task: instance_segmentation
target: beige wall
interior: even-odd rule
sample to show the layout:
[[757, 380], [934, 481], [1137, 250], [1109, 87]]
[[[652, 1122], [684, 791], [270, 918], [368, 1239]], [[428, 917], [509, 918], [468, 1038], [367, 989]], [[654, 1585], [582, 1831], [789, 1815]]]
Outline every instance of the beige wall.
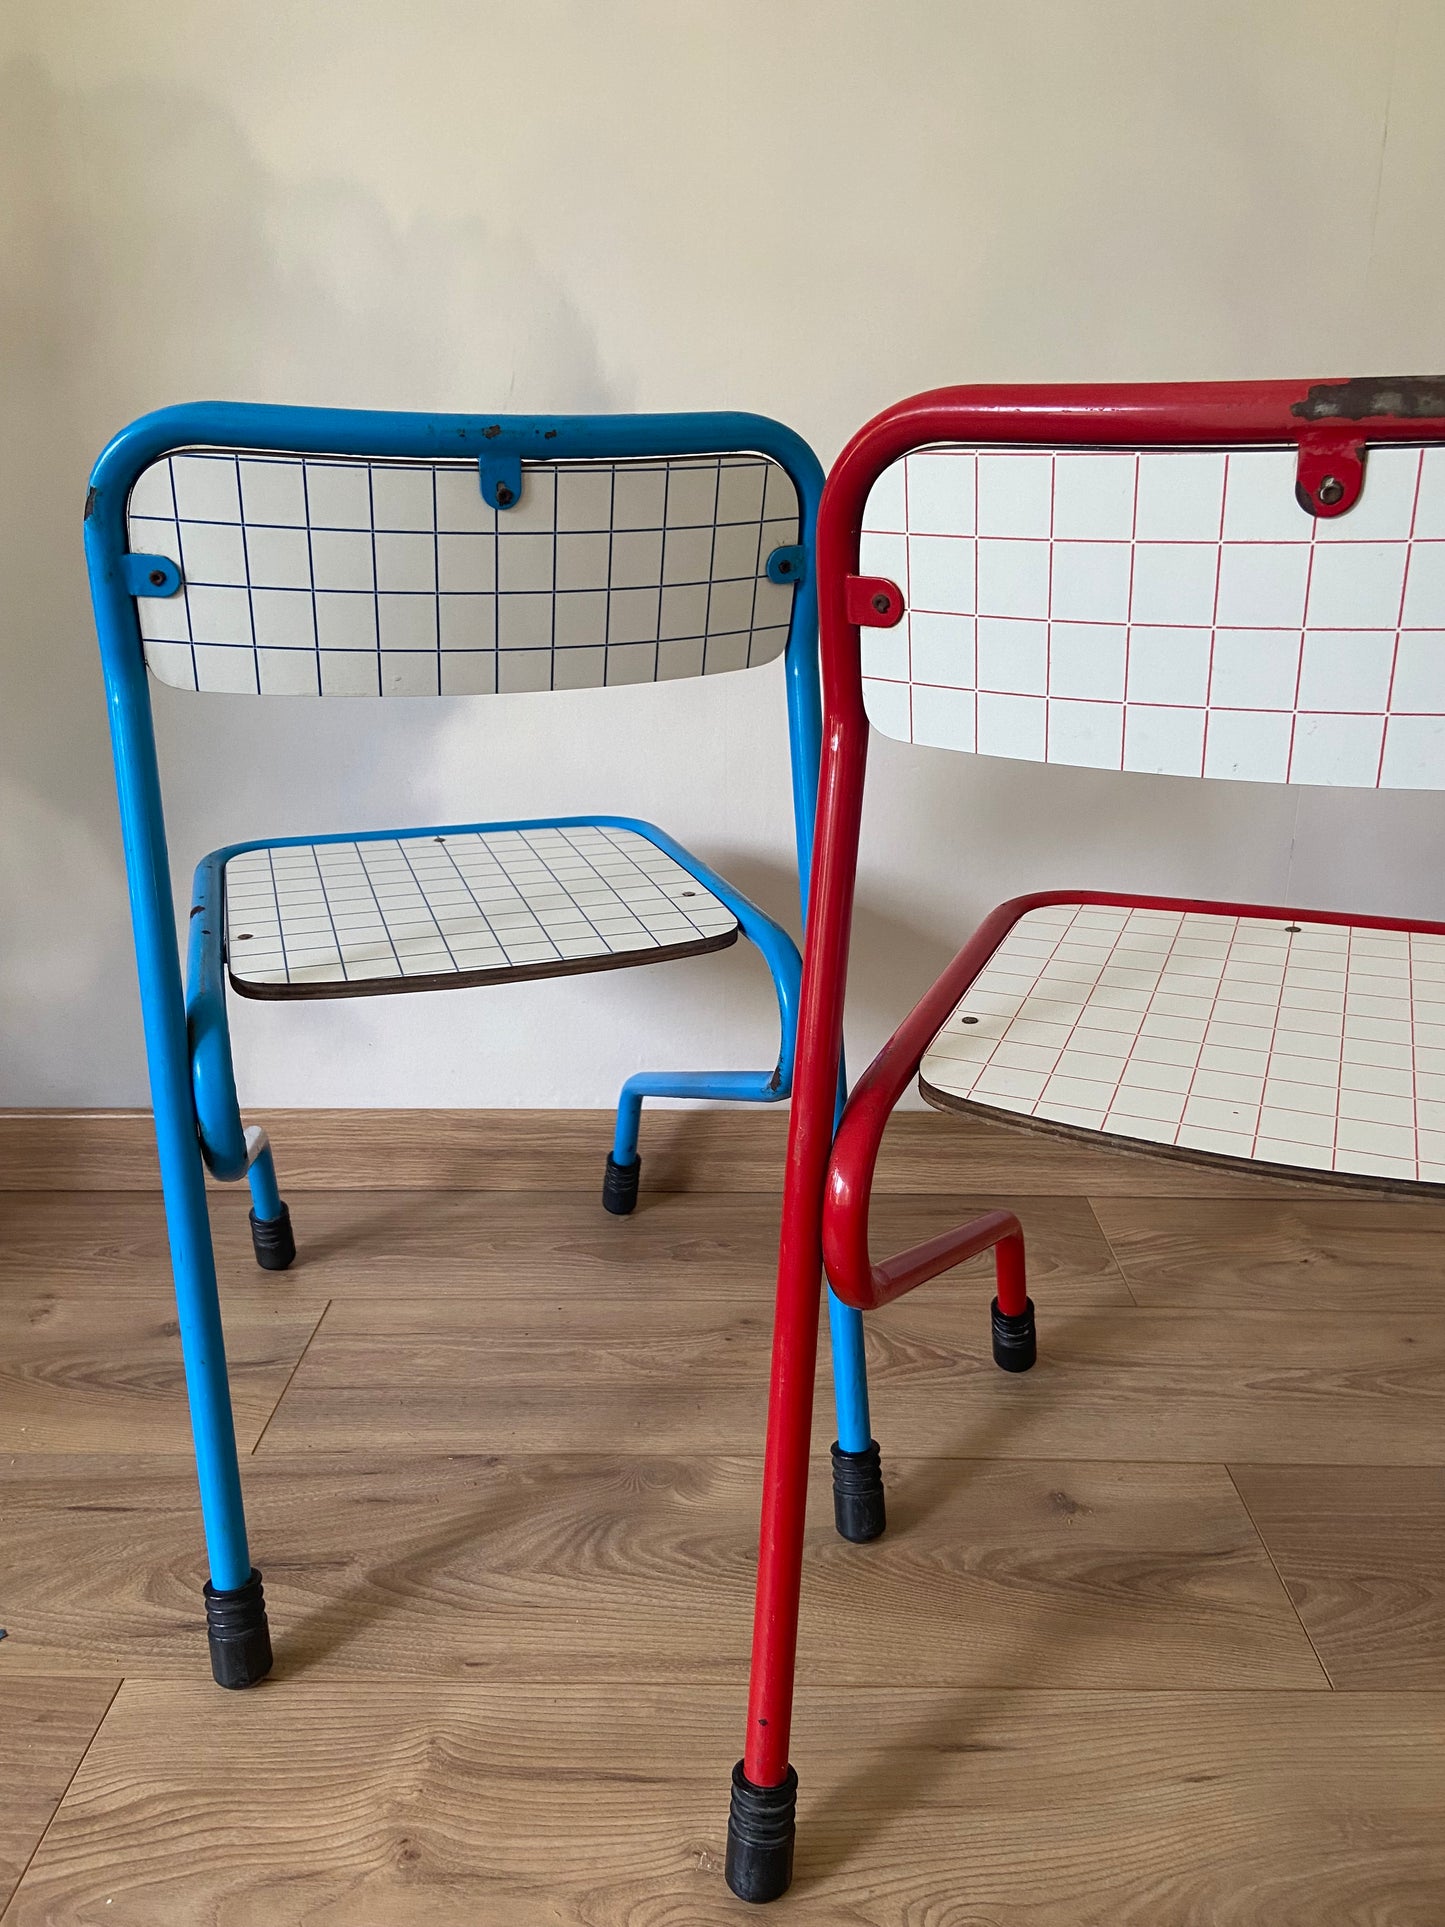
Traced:
[[[851, 429], [888, 400], [939, 381], [1435, 372], [1445, 363], [1445, 7], [1427, 0], [350, 0], [10, 0], [0, 11], [0, 1103], [103, 1104], [142, 1100], [144, 1075], [101, 695], [79, 550], [84, 474], [107, 434], [145, 408], [201, 396], [380, 406], [537, 410], [744, 407], [780, 414], [830, 459]], [[634, 692], [378, 706], [155, 695], [176, 874], [232, 836], [589, 807], [653, 815], [781, 913], [791, 894], [781, 679], [776, 672]], [[994, 899], [1042, 883], [1146, 885], [1445, 915], [1440, 804], [1431, 796], [1279, 791], [989, 763], [879, 742], [872, 765], [855, 952], [852, 1049], [860, 1058]], [[761, 1064], [773, 1049], [769, 999], [759, 961], [737, 950], [696, 964], [496, 992], [235, 1012], [243, 1095], [256, 1103], [604, 1104], [633, 1067]]]

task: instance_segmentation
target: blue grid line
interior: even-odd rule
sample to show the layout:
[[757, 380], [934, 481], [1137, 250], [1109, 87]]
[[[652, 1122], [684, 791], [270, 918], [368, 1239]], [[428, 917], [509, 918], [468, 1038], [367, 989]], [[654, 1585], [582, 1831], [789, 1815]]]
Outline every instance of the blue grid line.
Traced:
[[[433, 838], [434, 843], [441, 846], [458, 880], [467, 893], [493, 941], [504, 958], [508, 956], [502, 934], [493, 923], [490, 915], [476, 895], [469, 880], [459, 865], [446, 837], [440, 835]], [[506, 868], [483, 834], [477, 833], [477, 840], [491, 861], [495, 863], [520, 901], [525, 902]], [[557, 946], [553, 943], [559, 962], [562, 954]]]
[[461, 968], [445, 933], [427, 896], [426, 890], [417, 876], [406, 848], [406, 840], [397, 838], [396, 846], [417, 890], [423, 905], [454, 969]]
[[713, 519], [710, 548], [709, 574], [703, 628], [702, 674], [706, 676], [713, 586], [711, 578], [716, 556], [717, 515], [720, 498], [722, 464], [720, 456], [716, 463], [714, 483]]
[[260, 661], [256, 643], [254, 597], [250, 566], [249, 544], [247, 538], [245, 512], [245, 505], [241, 490], [240, 458], [237, 454], [233, 459], [235, 475], [244, 572], [246, 577], [248, 620], [251, 633], [251, 645], [256, 692], [260, 694]]
[[[607, 826], [598, 826], [604, 838], [623, 859], [647, 882], [656, 888], [660, 888], [655, 881], [618, 842]], [[699, 938], [705, 939], [708, 933], [701, 928], [689, 912], [676, 904], [679, 913], [689, 924]], [[586, 853], [577, 848], [568, 832], [564, 829], [562, 833], [569, 844], [587, 861]], [[676, 901], [669, 898], [670, 903]]]
[[377, 691], [379, 697], [384, 696], [380, 603], [377, 585], [378, 578], [376, 544], [374, 485], [374, 470], [372, 464], [366, 463], [370, 528], [370, 547], [372, 580], [373, 618], [375, 626], [375, 648]]
[[441, 631], [440, 533], [439, 526], [440, 519], [437, 497], [437, 471], [434, 466], [431, 471], [433, 570], [433, 591], [435, 596], [434, 617], [436, 628], [436, 689], [438, 696], [443, 692], [443, 655]]
[[[517, 833], [521, 835], [525, 847], [529, 850], [546, 871], [547, 874], [578, 911], [584, 919], [607, 954], [617, 954], [609, 938], [600, 930], [586, 909], [581, 904], [577, 903], [568, 885], [557, 875], [542, 853], [531, 841], [531, 833], [524, 831]], [[584, 859], [595, 874], [600, 874], [584, 853], [580, 850], [576, 853]], [[548, 939], [560, 959], [562, 955], [560, 948], [548, 933]], [[564, 838], [574, 850], [576, 846], [571, 844], [571, 838]], [[629, 912], [636, 921], [635, 912]], [[613, 895], [618, 895], [614, 888]], [[618, 896], [618, 902], [623, 900]], [[648, 927], [644, 924], [644, 930]]]
[[321, 671], [321, 651], [313, 545], [313, 531], [310, 510], [308, 463], [302, 462], [301, 467], [302, 489], [306, 515], [306, 532], [312, 620], [313, 644], [316, 654], [316, 676], [318, 697], [323, 694]]
[[653, 676], [654, 684], [659, 678], [661, 663], [661, 634], [664, 604], [668, 587], [672, 586], [667, 581], [668, 512], [671, 472], [670, 466], [664, 466], [662, 524], [658, 572], [659, 578], [657, 620], [655, 626]]
[[[268, 873], [270, 877], [283, 968], [287, 982], [291, 983], [291, 968], [285, 940], [284, 920], [282, 916], [279, 890], [275, 873], [274, 851], [268, 848], [266, 852]], [[227, 930], [229, 939], [229, 920]]]
[[[343, 981], [351, 981], [349, 971], [335, 922], [330, 896], [315, 845], [310, 852], [335, 946]], [[291, 981], [288, 962], [287, 971], [288, 982]], [[281, 922], [278, 903], [278, 927]]]
[[[391, 934], [391, 930], [360, 845], [353, 843], [350, 847], [355, 854], [389, 947], [397, 967], [397, 974], [404, 977], [405, 973]], [[396, 847], [398, 839], [389, 839], [390, 847]], [[385, 849], [389, 845], [384, 841], [375, 847]]]

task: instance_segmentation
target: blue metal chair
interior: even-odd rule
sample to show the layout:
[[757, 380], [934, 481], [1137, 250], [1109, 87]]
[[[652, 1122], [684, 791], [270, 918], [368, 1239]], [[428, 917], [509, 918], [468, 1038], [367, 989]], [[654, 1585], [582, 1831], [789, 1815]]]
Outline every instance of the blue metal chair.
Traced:
[[[296, 1249], [265, 1131], [243, 1125], [233, 1071], [225, 991], [271, 999], [395, 993], [609, 969], [701, 954], [749, 937], [765, 957], [778, 998], [781, 1038], [776, 1064], [766, 1072], [637, 1073], [623, 1084], [602, 1198], [609, 1212], [628, 1213], [638, 1197], [640, 1109], [646, 1096], [774, 1102], [791, 1092], [801, 963], [786, 931], [653, 824], [611, 816], [441, 826], [232, 843], [200, 861], [189, 919], [188, 985], [183, 992], [147, 674], [182, 688], [243, 694], [446, 695], [607, 686], [722, 672], [785, 658], [799, 885], [806, 895], [821, 741], [812, 538], [823, 473], [808, 446], [777, 422], [744, 414], [496, 419], [201, 403], [148, 414], [120, 433], [97, 460], [86, 505], [86, 550], [106, 684], [152, 1093], [209, 1566], [205, 1597], [213, 1675], [222, 1686], [245, 1687], [267, 1675], [272, 1657], [262, 1584], [248, 1551], [204, 1179], [249, 1180], [255, 1257], [267, 1270], [287, 1267]], [[859, 1313], [831, 1301], [839, 1438], [834, 1450], [837, 1525], [847, 1538], [871, 1538], [884, 1527], [877, 1448], [871, 1440]]]

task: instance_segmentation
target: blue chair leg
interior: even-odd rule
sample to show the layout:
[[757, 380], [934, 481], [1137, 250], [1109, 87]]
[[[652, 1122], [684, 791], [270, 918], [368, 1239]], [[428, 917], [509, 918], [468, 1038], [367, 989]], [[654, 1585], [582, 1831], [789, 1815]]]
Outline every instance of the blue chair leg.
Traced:
[[839, 1300], [829, 1288], [828, 1306], [838, 1437], [831, 1449], [835, 1524], [840, 1535], [853, 1543], [865, 1543], [881, 1536], [887, 1526], [880, 1449], [871, 1432], [862, 1314]]
[[289, 1209], [280, 1196], [273, 1155], [264, 1132], [256, 1132], [259, 1148], [254, 1149], [246, 1172], [253, 1202], [249, 1218], [256, 1261], [262, 1269], [283, 1270], [295, 1260], [296, 1248]]
[[[880, 1448], [871, 1434], [862, 1313], [841, 1303], [829, 1289], [828, 1302], [838, 1436], [832, 1448], [835, 1525], [841, 1536], [857, 1544], [881, 1537], [887, 1525]], [[712, 1073], [708, 1074], [641, 1074], [627, 1081], [620, 1096], [612, 1152], [608, 1155], [603, 1190], [603, 1207], [617, 1216], [631, 1213], [637, 1201], [641, 1162], [638, 1145], [643, 1096], [669, 1095], [773, 1102], [777, 1090], [771, 1079], [754, 1074]]]
[[203, 1168], [192, 1117], [184, 1124], [185, 1152], [178, 1151], [182, 1130], [167, 1130], [159, 1117], [163, 1188], [209, 1570], [204, 1592], [212, 1672], [218, 1684], [232, 1689], [253, 1685], [271, 1671], [272, 1653], [261, 1577], [250, 1562]]
[[620, 1095], [613, 1145], [605, 1166], [602, 1200], [604, 1208], [613, 1215], [629, 1215], [636, 1206], [640, 1180], [641, 1160], [638, 1149], [643, 1093], [632, 1088], [633, 1080], [629, 1080]]

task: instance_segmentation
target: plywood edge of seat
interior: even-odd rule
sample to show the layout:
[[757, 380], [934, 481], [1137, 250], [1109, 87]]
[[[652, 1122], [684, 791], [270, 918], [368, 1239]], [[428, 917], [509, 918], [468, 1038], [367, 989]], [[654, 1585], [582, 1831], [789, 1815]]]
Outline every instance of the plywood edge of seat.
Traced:
[[736, 921], [731, 929], [680, 944], [497, 967], [474, 971], [451, 971], [413, 975], [390, 975], [367, 979], [292, 983], [273, 983], [239, 977], [227, 966], [230, 985], [239, 995], [261, 1001], [327, 1000], [476, 987], [620, 970], [690, 958], [726, 949], [737, 942], [742, 931]]
[[1229, 1154], [1129, 1137], [1112, 1130], [1075, 1125], [1059, 1120], [1038, 1117], [946, 1093], [929, 1083], [921, 1071], [916, 1082], [920, 1097], [935, 1110], [984, 1122], [1030, 1138], [1045, 1137], [1075, 1146], [1092, 1146], [1155, 1164], [1163, 1163], [1216, 1170], [1231, 1175], [1253, 1176], [1271, 1183], [1286, 1182], [1310, 1190], [1321, 1188], [1445, 1199], [1445, 1186], [1427, 1181], [1332, 1170], [1235, 1157]]

